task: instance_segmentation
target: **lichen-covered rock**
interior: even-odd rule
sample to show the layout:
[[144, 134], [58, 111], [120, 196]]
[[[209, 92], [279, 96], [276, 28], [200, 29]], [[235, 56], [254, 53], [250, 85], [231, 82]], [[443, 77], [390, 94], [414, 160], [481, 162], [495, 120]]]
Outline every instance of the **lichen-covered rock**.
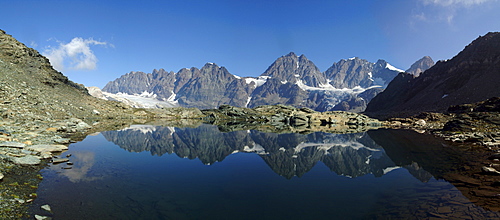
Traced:
[[21, 148], [21, 149], [27, 146], [25, 145], [27, 144], [11, 141], [5, 141], [7, 142], [2, 142], [0, 143], [0, 147], [4, 147], [17, 148]]
[[21, 165], [39, 165], [41, 162], [40, 158], [37, 157], [32, 155], [25, 155], [27, 156], [19, 157], [12, 157], [10, 158], [13, 163]]
[[64, 145], [34, 145], [26, 147], [27, 150], [30, 150], [38, 152], [60, 152], [66, 150], [68, 150], [68, 147]]

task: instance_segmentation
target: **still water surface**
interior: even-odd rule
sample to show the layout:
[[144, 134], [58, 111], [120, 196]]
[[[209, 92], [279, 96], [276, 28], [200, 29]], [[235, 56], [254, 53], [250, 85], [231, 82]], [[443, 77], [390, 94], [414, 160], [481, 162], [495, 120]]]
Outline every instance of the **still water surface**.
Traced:
[[[219, 132], [216, 126], [205, 125], [195, 128], [180, 128], [140, 125], [119, 131], [109, 131], [87, 137], [84, 141], [73, 144], [62, 156], [71, 155], [70, 160], [74, 165], [61, 164], [53, 165], [41, 171], [44, 179], [40, 185], [37, 199], [30, 210], [35, 214], [47, 215], [59, 219], [423, 219], [436, 217], [451, 218], [492, 218], [499, 215], [495, 212], [490, 212], [474, 205], [451, 184], [441, 179], [443, 172], [459, 164], [462, 158], [443, 144], [429, 137], [423, 137], [411, 132], [379, 130], [356, 134], [333, 134], [323, 133], [301, 134], [277, 134], [252, 131]], [[54, 213], [44, 212], [37, 207], [49, 203]]]

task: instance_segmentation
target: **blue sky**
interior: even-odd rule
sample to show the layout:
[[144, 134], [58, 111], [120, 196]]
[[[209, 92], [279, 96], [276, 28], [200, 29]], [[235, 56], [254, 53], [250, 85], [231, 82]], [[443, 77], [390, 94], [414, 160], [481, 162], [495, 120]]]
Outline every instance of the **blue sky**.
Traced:
[[130, 71], [150, 72], [156, 68], [175, 72], [184, 67], [201, 67], [208, 62], [213, 62], [228, 69], [231, 73], [241, 76], [259, 76], [275, 59], [292, 51], [299, 55], [304, 54], [323, 71], [339, 60], [356, 56], [372, 62], [382, 59], [401, 69], [407, 69], [415, 61], [426, 55], [431, 56], [435, 61], [451, 58], [477, 37], [491, 31], [500, 31], [500, 0], [368, 0], [350, 1], [346, 0], [330, 1], [261, 0], [243, 1], [231, 0], [195, 1], [183, 0], [161, 1], [138, 1], [88, 0], [84, 1], [40, 0], [1, 0], [0, 5], [0, 28], [28, 46], [36, 49], [50, 58], [53, 65], [72, 80], [85, 85], [102, 87], [108, 82]]

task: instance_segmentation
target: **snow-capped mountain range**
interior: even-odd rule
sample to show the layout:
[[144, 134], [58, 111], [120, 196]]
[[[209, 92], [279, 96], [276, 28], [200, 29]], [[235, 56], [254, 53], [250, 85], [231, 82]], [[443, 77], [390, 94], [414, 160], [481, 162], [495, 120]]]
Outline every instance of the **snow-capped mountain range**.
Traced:
[[[313, 62], [309, 60], [303, 55], [299, 56], [292, 52], [279, 58], [269, 66], [267, 70], [258, 77], [242, 77], [231, 74], [228, 70], [213, 63], [207, 63], [200, 69], [193, 67], [189, 69], [185, 68], [177, 72], [168, 72], [163, 69], [155, 70], [151, 73], [137, 72], [130, 72], [113, 81], [109, 82], [102, 90], [107, 99], [119, 100], [117, 96], [121, 99], [132, 100], [135, 106], [150, 107], [168, 107], [173, 106], [194, 107], [203, 109], [216, 108], [220, 105], [225, 104], [240, 107], [255, 107], [261, 105], [283, 104], [298, 107], [307, 107], [317, 111], [346, 110], [359, 112], [364, 110], [368, 102], [377, 94], [382, 91], [397, 74], [404, 71], [396, 68], [383, 60], [379, 60], [375, 63], [355, 57], [341, 60], [335, 63], [324, 72], [320, 71]], [[145, 105], [137, 104], [144, 100]]]

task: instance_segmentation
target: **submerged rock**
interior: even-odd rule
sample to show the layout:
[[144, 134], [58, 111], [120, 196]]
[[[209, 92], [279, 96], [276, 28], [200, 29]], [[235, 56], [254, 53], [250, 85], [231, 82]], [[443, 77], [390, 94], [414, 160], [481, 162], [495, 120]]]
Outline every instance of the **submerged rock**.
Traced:
[[54, 158], [53, 160], [52, 158], [52, 163], [55, 164], [67, 162], [70, 160], [67, 158]]
[[34, 216], [36, 220], [50, 220], [53, 218], [46, 216], [36, 215]]

